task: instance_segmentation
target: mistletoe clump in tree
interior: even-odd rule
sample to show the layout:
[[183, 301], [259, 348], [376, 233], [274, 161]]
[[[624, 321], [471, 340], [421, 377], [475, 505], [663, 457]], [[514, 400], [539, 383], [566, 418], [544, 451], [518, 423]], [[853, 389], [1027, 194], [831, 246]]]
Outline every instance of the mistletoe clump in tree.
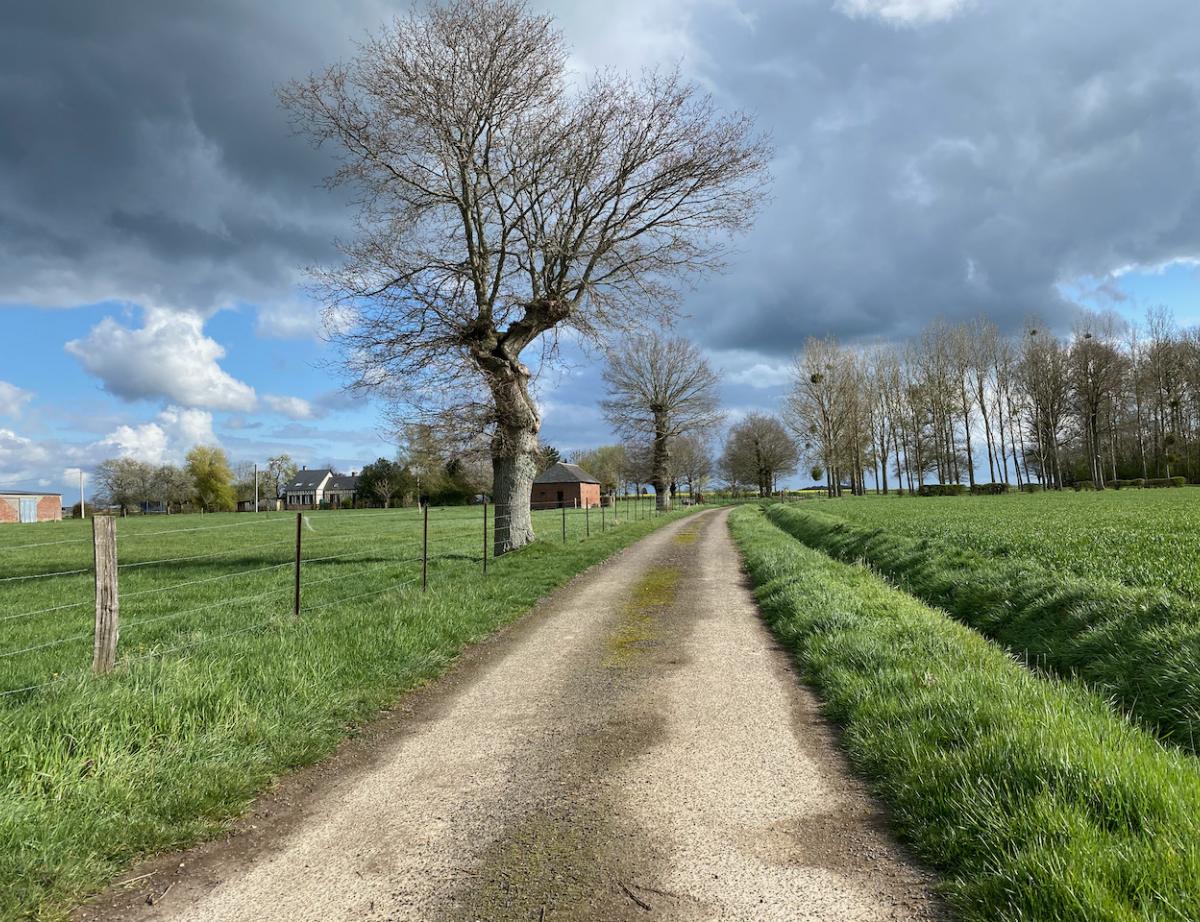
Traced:
[[567, 77], [567, 48], [551, 20], [512, 0], [457, 0], [403, 17], [363, 45], [354, 59], [282, 88], [281, 99], [303, 132], [336, 150], [340, 165], [329, 182], [352, 188], [359, 212], [357, 237], [342, 244], [343, 264], [317, 273], [332, 337], [343, 346], [350, 386], [382, 392], [399, 418], [424, 417], [488, 436], [497, 506], [497, 554], [533, 540], [529, 503], [541, 418], [533, 396], [526, 350], [540, 350], [540, 368], [553, 359], [559, 332], [568, 328], [592, 340], [639, 324], [668, 322], [675, 304], [673, 285], [679, 277], [720, 267], [724, 240], [747, 227], [761, 199], [770, 148], [745, 115], [717, 113], [712, 100], [674, 73], [650, 72], [635, 80], [603, 72], [580, 85]]

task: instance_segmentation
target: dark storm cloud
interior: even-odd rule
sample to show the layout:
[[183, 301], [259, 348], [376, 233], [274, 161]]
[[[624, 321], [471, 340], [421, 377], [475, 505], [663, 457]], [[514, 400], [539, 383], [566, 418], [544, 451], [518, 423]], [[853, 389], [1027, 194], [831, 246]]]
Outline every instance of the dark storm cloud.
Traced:
[[[729, 0], [619, 0], [599, 6], [549, 2], [582, 63], [627, 68], [676, 61], [712, 89], [720, 104], [754, 111], [777, 145], [773, 201], [722, 277], [705, 280], [685, 298], [688, 331], [710, 347], [783, 357], [811, 334], [833, 333], [856, 340], [908, 335], [934, 316], [963, 317], [985, 311], [1009, 327], [1031, 312], [1066, 317], [1059, 283], [1200, 254], [1200, 61], [1195, 52], [1200, 6], [1169, 0], [974, 0], [744, 2]], [[180, 4], [126, 0], [102, 3], [22, 3], [6, 8], [0, 49], [0, 300], [62, 306], [110, 298], [204, 312], [235, 301], [287, 312], [300, 266], [332, 258], [330, 240], [347, 226], [345, 205], [318, 186], [330, 162], [291, 134], [273, 96], [276, 85], [350, 54], [353, 41], [407, 4], [368, 1]], [[868, 13], [883, 9], [937, 13], [881, 20]]]
[[978, 0], [944, 22], [901, 28], [877, 20], [842, 16], [822, 2], [715, 8], [692, 19], [694, 44], [705, 52], [700, 70], [724, 101], [756, 111], [779, 145], [774, 203], [761, 219], [731, 273], [690, 299], [709, 344], [786, 354], [806, 333], [833, 333], [853, 339], [905, 335], [935, 316], [966, 317], [983, 311], [1011, 328], [1029, 311], [1057, 320], [1069, 311], [1056, 286], [1083, 275], [1101, 276], [1132, 264], [1152, 265], [1200, 253], [1200, 64], [1195, 52], [1200, 6], [1157, 0], [1135, 4], [1089, 0]]
[[331, 258], [331, 237], [345, 226], [345, 207], [318, 185], [329, 167], [327, 158], [293, 136], [273, 97], [276, 86], [347, 54], [352, 40], [388, 15], [388, 9], [371, 2], [259, 4], [212, 2], [183, 5], [144, 0], [99, 3], [20, 3], [6, 7], [0, 48], [0, 300], [60, 307], [110, 298], [206, 312], [234, 301], [277, 301], [292, 296], [301, 266]]

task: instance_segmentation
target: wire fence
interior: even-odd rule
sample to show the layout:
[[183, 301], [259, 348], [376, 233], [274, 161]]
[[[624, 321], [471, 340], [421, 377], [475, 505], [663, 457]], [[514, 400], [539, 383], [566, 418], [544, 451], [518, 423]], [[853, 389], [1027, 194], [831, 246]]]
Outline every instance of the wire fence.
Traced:
[[458, 568], [477, 568], [485, 575], [497, 557], [535, 531], [542, 542], [576, 543], [658, 514], [653, 496], [589, 498], [536, 502], [513, 510], [485, 502], [477, 506], [264, 513], [244, 522], [143, 530], [144, 521], [93, 517], [92, 536], [0, 546], [0, 700], [10, 701], [68, 681], [86, 681], [89, 647], [92, 674], [109, 673], [114, 667], [303, 619], [307, 614], [394, 592], [423, 592]]

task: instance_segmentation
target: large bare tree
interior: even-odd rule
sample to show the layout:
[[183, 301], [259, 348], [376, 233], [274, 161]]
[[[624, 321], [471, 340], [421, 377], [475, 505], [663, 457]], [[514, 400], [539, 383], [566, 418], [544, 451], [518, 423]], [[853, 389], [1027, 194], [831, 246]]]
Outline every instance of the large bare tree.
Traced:
[[354, 59], [284, 87], [279, 95], [300, 128], [318, 143], [331, 143], [341, 162], [329, 183], [352, 188], [358, 208], [358, 235], [342, 245], [344, 263], [317, 275], [332, 337], [343, 345], [350, 386], [383, 392], [402, 419], [426, 414], [489, 432], [497, 513], [495, 536], [497, 554], [533, 540], [529, 500], [540, 421], [525, 352], [541, 346], [540, 365], [553, 358], [558, 331], [568, 327], [590, 338], [669, 317], [675, 306], [674, 284], [680, 277], [720, 267], [727, 235], [746, 228], [762, 196], [769, 148], [744, 114], [719, 115], [710, 99], [673, 73], [650, 72], [637, 79], [602, 73], [575, 89], [566, 72], [567, 49], [549, 17], [533, 13], [519, 0], [453, 0], [402, 17], [365, 44]]
[[609, 388], [609, 397], [602, 402], [603, 413], [616, 430], [626, 438], [645, 441], [651, 448], [651, 485], [655, 488], [657, 509], [670, 508], [672, 475], [671, 452], [674, 441], [685, 434], [702, 432], [716, 426], [722, 418], [717, 390], [718, 378], [699, 349], [685, 339], [649, 334], [629, 339], [608, 350], [603, 377]]

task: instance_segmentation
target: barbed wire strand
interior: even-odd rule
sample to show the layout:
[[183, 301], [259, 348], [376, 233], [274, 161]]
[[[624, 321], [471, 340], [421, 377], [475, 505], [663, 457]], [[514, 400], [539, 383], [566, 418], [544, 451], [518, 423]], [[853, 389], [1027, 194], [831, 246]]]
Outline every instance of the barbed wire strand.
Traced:
[[283, 513], [278, 516], [266, 519], [212, 526], [202, 526], [186, 528], [160, 530], [156, 532], [138, 532], [118, 533], [118, 540], [126, 540], [208, 531], [244, 527], [251, 525], [280, 524], [291, 524], [295, 520], [290, 516]]
[[17, 576], [5, 577], [0, 577], [0, 582], [5, 582], [35, 579], [91, 573], [93, 568], [89, 567], [87, 568]]
[[89, 606], [93, 604], [93, 600], [89, 600], [61, 605], [18, 613], [4, 615], [0, 616], [0, 622], [58, 611], [83, 606]]
[[7, 690], [0, 691], [0, 698], [18, 694], [59, 684], [79, 676], [76, 674], [67, 675], [45, 682]]
[[0, 652], [0, 659], [5, 659], [42, 649], [50, 648], [84, 638], [94, 637], [94, 631], [88, 631], [88, 632], [33, 645], [15, 650]]
[[118, 569], [128, 569], [168, 563], [182, 562], [207, 559], [241, 553], [267, 550], [290, 546], [291, 542], [285, 541], [233, 549], [205, 554], [179, 557], [165, 558], [147, 561], [138, 561], [119, 564]]
[[379, 589], [356, 594], [332, 600], [314, 606], [302, 607], [302, 614], [328, 607], [340, 603], [345, 602], [364, 597], [381, 594], [385, 592], [398, 589], [406, 585], [412, 584], [418, 581], [419, 577], [414, 578], [396, 583]]
[[157, 588], [141, 590], [128, 593], [122, 592], [120, 598], [124, 599], [159, 593], [198, 584], [256, 573], [260, 573], [287, 567], [294, 566], [294, 561], [290, 560], [282, 563], [264, 567], [244, 570], [229, 574], [220, 574], [209, 577], [205, 577]]
[[75, 538], [56, 541], [43, 542], [20, 545], [6, 545], [0, 546], [0, 551], [6, 551], [26, 549], [69, 544], [90, 544], [92, 539], [86, 538]]

